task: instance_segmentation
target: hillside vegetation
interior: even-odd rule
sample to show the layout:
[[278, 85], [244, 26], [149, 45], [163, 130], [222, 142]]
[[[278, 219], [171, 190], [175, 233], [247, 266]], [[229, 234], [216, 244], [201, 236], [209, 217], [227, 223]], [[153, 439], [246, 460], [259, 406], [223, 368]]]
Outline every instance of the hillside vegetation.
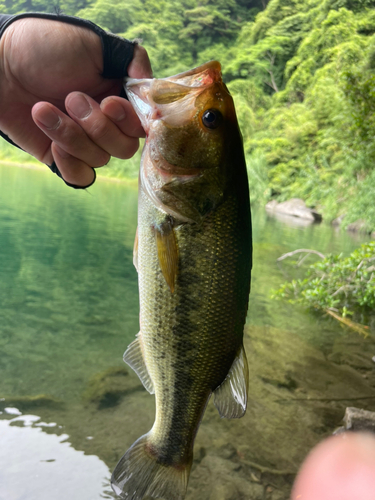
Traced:
[[[358, 219], [365, 219], [368, 231], [375, 230], [375, 141], [375, 0], [273, 0], [269, 1], [229, 0], [62, 0], [54, 6], [66, 13], [90, 19], [105, 28], [131, 39], [140, 38], [150, 54], [155, 76], [162, 77], [182, 71], [211, 59], [218, 59], [222, 62], [224, 78], [234, 96], [243, 135], [253, 202], [264, 203], [271, 198], [283, 200], [293, 197], [303, 198], [309, 206], [317, 208], [327, 221], [345, 213], [345, 225]], [[0, 11], [12, 13], [31, 10], [48, 11], [54, 10], [48, 0], [0, 1]], [[137, 165], [133, 162], [116, 163], [116, 176], [136, 176]]]

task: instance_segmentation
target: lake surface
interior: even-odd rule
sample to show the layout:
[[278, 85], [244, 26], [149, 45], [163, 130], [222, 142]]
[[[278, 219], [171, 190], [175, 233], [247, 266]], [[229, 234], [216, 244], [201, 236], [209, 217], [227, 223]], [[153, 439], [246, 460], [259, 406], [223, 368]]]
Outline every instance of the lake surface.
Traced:
[[[131, 260], [137, 215], [137, 190], [124, 184], [100, 180], [86, 192], [71, 190], [51, 174], [35, 170], [0, 165], [0, 500], [94, 500], [113, 497], [109, 484], [110, 473], [117, 461], [136, 438], [150, 429], [154, 415], [154, 398], [145, 391], [134, 374], [122, 361], [122, 354], [139, 330], [137, 276]], [[280, 500], [287, 499], [294, 474], [309, 449], [339, 426], [347, 405], [375, 410], [375, 372], [372, 358], [375, 354], [375, 331], [365, 339], [333, 320], [321, 317], [286, 303], [270, 300], [270, 292], [296, 271], [290, 263], [278, 268], [275, 260], [283, 253], [300, 248], [311, 248], [324, 253], [349, 253], [363, 241], [324, 225], [300, 226], [296, 220], [278, 221], [261, 210], [253, 212], [254, 267], [245, 342], [250, 368], [250, 400], [246, 417], [237, 421], [221, 420], [210, 402], [196, 441], [194, 463], [186, 500]]]

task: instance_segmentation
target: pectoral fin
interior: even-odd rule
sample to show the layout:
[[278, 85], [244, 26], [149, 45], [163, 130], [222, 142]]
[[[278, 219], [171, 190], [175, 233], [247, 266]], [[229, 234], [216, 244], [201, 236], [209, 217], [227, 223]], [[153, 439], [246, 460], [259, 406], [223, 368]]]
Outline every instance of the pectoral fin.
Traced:
[[243, 346], [242, 346], [236, 358], [235, 359], [227, 376], [220, 386], [214, 391], [214, 403], [219, 412], [220, 416], [224, 418], [240, 418], [245, 414], [246, 410], [248, 394], [248, 382], [249, 376], [247, 358]]
[[158, 257], [161, 270], [166, 281], [172, 293], [174, 292], [176, 278], [178, 273], [178, 268], [179, 256], [177, 242], [174, 230], [170, 222], [166, 221], [160, 226], [154, 228], [157, 246]]
[[128, 364], [137, 374], [145, 388], [150, 394], [154, 394], [154, 386], [146, 365], [143, 353], [142, 336], [140, 331], [136, 337], [136, 338], [128, 347], [124, 354], [123, 358], [124, 362]]

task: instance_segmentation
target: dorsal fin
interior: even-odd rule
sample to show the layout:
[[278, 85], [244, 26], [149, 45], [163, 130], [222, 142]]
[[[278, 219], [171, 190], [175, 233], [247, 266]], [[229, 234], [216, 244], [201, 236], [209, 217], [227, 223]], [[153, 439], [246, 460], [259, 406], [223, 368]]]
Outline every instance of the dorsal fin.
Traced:
[[218, 388], [214, 392], [214, 403], [219, 412], [220, 416], [224, 418], [240, 418], [245, 414], [246, 410], [248, 394], [248, 380], [249, 378], [248, 365], [245, 351], [242, 345], [233, 363], [226, 378]]
[[143, 353], [143, 349], [142, 336], [140, 331], [136, 337], [136, 338], [128, 347], [124, 354], [123, 359], [137, 374], [145, 388], [150, 394], [154, 394], [154, 386], [146, 365]]

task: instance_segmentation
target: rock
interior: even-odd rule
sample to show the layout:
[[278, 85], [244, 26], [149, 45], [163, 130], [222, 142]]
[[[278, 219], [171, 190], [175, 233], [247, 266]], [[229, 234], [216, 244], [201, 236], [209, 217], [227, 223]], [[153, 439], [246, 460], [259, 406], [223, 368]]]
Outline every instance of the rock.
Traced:
[[[250, 477], [247, 477], [245, 472], [242, 468], [238, 469], [239, 464], [230, 460], [213, 455], [207, 455], [203, 459], [197, 472], [192, 478], [190, 491], [188, 493], [187, 500], [199, 498], [201, 500], [238, 500], [243, 499], [260, 500], [264, 500], [264, 484], [251, 482]], [[204, 481], [198, 479], [201, 474]]]
[[228, 444], [221, 446], [218, 451], [218, 456], [220, 456], [222, 458], [230, 460], [237, 456], [237, 451], [233, 444], [229, 443]]
[[289, 495], [284, 492], [279, 491], [275, 490], [277, 491], [272, 492], [271, 496], [271, 500], [287, 500], [289, 499]]
[[366, 221], [363, 219], [358, 219], [358, 220], [354, 222], [349, 224], [347, 227], [347, 231], [352, 232], [357, 232], [366, 233], [370, 232], [368, 230]]
[[308, 208], [303, 200], [298, 198], [294, 198], [287, 201], [279, 203], [275, 200], [270, 201], [265, 207], [268, 212], [274, 212], [292, 216], [308, 220], [312, 222], [320, 222], [322, 218], [321, 214], [318, 214], [315, 210]]
[[340, 434], [347, 431], [360, 431], [371, 432], [375, 433], [375, 412], [368, 411], [352, 407], [347, 407], [345, 413], [343, 420], [345, 425], [336, 429], [333, 433], [335, 435]]
[[375, 432], [375, 412], [368, 411], [360, 409], [353, 407], [347, 407], [344, 418], [345, 428], [346, 430], [361, 431], [368, 431]]
[[272, 211], [276, 211], [276, 209], [279, 204], [277, 201], [278, 200], [272, 200], [268, 202], [265, 207], [266, 209], [267, 210]]
[[89, 402], [97, 404], [99, 409], [115, 406], [119, 403], [121, 397], [132, 392], [143, 389], [143, 387], [137, 378], [128, 375], [127, 369], [122, 367], [114, 367], [94, 375], [90, 380], [87, 387], [83, 394], [83, 399]]
[[346, 215], [344, 214], [343, 214], [339, 216], [338, 217], [331, 221], [331, 225], [335, 226], [336, 227], [340, 226], [342, 223], [342, 222]]
[[209, 500], [237, 500], [239, 494], [237, 489], [233, 484], [227, 483], [221, 484], [223, 483], [214, 484]]
[[42, 407], [49, 408], [60, 408], [63, 402], [49, 395], [41, 394], [33, 396], [16, 396], [0, 398], [0, 410], [3, 410], [6, 406], [15, 407], [22, 411], [27, 411]]

